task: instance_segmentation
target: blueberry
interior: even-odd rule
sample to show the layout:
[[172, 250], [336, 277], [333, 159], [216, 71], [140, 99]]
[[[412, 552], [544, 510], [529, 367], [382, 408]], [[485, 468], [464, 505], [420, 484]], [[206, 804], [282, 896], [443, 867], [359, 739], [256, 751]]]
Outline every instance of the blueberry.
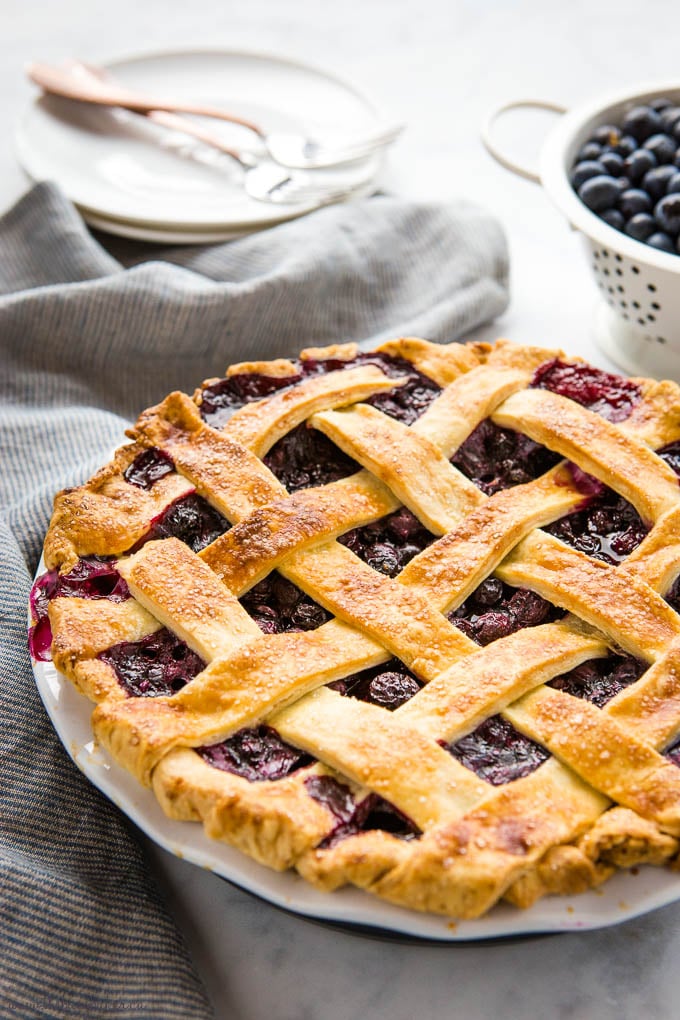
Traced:
[[366, 563], [374, 569], [389, 576], [394, 577], [400, 571], [400, 563], [395, 547], [389, 543], [385, 542], [379, 542], [368, 548], [366, 556]]
[[252, 617], [264, 634], [275, 634], [281, 632], [286, 629], [285, 624], [278, 613], [272, 608], [262, 605], [253, 610]]
[[577, 163], [572, 170], [570, 177], [570, 181], [574, 189], [578, 190], [585, 181], [595, 176], [605, 174], [608, 172], [603, 163], [597, 160], [584, 160]]
[[592, 140], [604, 146], [614, 147], [619, 141], [621, 134], [620, 129], [614, 125], [610, 124], [605, 124], [598, 127], [593, 133]]
[[669, 133], [676, 139], [676, 141], [680, 142], [680, 119], [674, 123], [674, 124]]
[[646, 243], [654, 248], [672, 253], [675, 253], [675, 247], [672, 239], [666, 232], [655, 232], [647, 238]]
[[624, 160], [622, 156], [610, 151], [604, 151], [598, 162], [604, 167], [604, 171], [615, 177], [621, 176], [624, 172]]
[[604, 149], [599, 143], [592, 141], [588, 141], [578, 153], [578, 161], [591, 160], [597, 160]]
[[413, 677], [392, 671], [386, 671], [373, 678], [368, 688], [368, 700], [372, 703], [388, 709], [393, 710], [405, 703], [420, 690], [420, 685]]
[[680, 232], [680, 194], [672, 193], [660, 199], [654, 209], [654, 216], [660, 228], [664, 231], [675, 236]]
[[629, 219], [625, 225], [625, 232], [630, 236], [639, 241], [644, 241], [657, 230], [657, 224], [653, 216], [648, 213], [643, 212], [635, 215]]
[[655, 111], [660, 113], [665, 110], [674, 105], [671, 100], [665, 97], [659, 97], [649, 101], [648, 105]]
[[511, 615], [506, 611], [497, 611], [491, 610], [479, 616], [473, 625], [476, 639], [483, 646], [507, 636], [519, 628], [513, 627], [514, 621]]
[[676, 154], [677, 142], [671, 137], [664, 133], [659, 133], [652, 136], [644, 142], [644, 148], [654, 153], [659, 164], [666, 164], [672, 162]]
[[663, 165], [649, 170], [644, 176], [642, 180], [642, 188], [649, 194], [653, 201], [657, 201], [665, 194], [668, 183], [672, 176], [678, 171], [674, 166]]
[[601, 212], [609, 208], [613, 207], [623, 189], [618, 181], [607, 175], [598, 175], [586, 181], [578, 191], [579, 196], [586, 206], [594, 212]]
[[615, 152], [623, 156], [624, 158], [628, 156], [638, 148], [638, 143], [632, 135], [627, 134], [621, 136], [614, 149]]
[[609, 209], [601, 213], [601, 219], [607, 223], [615, 229], [622, 231], [624, 229], [625, 221], [624, 217], [620, 211], [616, 209]]
[[315, 629], [325, 623], [328, 617], [324, 609], [317, 604], [310, 601], [306, 601], [298, 604], [293, 611], [291, 615], [291, 621], [294, 626], [298, 627], [302, 630], [306, 631]]
[[550, 610], [550, 604], [535, 592], [525, 589], [517, 589], [509, 600], [509, 609], [514, 617], [518, 627], [527, 627], [534, 626], [544, 621]]
[[658, 163], [657, 159], [653, 152], [648, 149], [641, 148], [636, 150], [624, 160], [624, 171], [633, 183], [637, 184], [648, 171], [656, 167]]
[[503, 585], [501, 581], [496, 578], [489, 577], [480, 584], [473, 594], [472, 601], [478, 605], [487, 608], [496, 604], [503, 598]]
[[680, 171], [676, 173], [669, 179], [666, 191], [668, 195], [669, 194], [680, 192]]
[[652, 205], [652, 201], [647, 192], [638, 188], [631, 188], [622, 192], [618, 201], [618, 207], [627, 220], [638, 213], [651, 211]]
[[645, 105], [632, 108], [624, 117], [622, 125], [624, 132], [631, 135], [641, 143], [662, 129], [662, 123], [660, 114], [650, 107]]
[[399, 564], [399, 568], [403, 569], [416, 555], [422, 551], [422, 546], [415, 543], [407, 543], [397, 550]]
[[665, 108], [661, 114], [661, 119], [663, 130], [667, 132], [671, 131], [676, 123], [680, 120], [680, 107], [673, 105], [669, 105], [669, 107]]

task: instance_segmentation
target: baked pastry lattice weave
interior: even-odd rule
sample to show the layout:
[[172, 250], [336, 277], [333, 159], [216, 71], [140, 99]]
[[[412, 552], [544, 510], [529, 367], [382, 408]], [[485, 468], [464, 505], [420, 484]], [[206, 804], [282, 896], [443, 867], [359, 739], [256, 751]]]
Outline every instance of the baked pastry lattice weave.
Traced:
[[307, 350], [298, 359], [232, 366], [224, 380], [210, 380], [191, 397], [177, 392], [142, 414], [116, 458], [84, 486], [59, 493], [44, 549], [48, 572], [34, 587], [32, 645], [38, 657], [50, 646], [55, 665], [96, 705], [92, 721], [98, 741], [156, 795], [168, 816], [204, 824], [206, 832], [276, 869], [291, 868], [328, 891], [348, 882], [404, 906], [461, 918], [479, 917], [502, 897], [524, 907], [545, 893], [574, 893], [600, 883], [619, 867], [676, 860], [680, 836], [680, 630], [680, 390], [674, 383], [620, 379], [553, 351], [511, 345], [442, 345], [402, 338], [364, 355], [353, 345]]

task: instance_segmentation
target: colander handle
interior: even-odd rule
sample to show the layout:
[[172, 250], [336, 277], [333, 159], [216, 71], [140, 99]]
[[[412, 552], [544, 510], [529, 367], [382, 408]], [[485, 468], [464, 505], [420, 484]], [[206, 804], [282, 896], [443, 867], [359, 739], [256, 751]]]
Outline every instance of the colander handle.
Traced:
[[524, 100], [514, 100], [504, 104], [490, 114], [481, 129], [481, 137], [484, 145], [492, 157], [501, 165], [519, 176], [536, 183], [540, 183], [540, 177], [538, 173], [513, 161], [503, 154], [496, 144], [493, 138], [493, 128], [500, 117], [511, 110], [524, 108], [548, 110], [562, 115], [567, 111], [567, 107], [557, 103], [544, 100], [526, 99]]

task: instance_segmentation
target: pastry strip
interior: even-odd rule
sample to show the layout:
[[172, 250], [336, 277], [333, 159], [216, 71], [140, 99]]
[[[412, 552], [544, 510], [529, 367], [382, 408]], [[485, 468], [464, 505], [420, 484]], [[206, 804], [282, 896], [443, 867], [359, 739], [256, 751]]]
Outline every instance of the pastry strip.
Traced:
[[320, 689], [272, 717], [270, 721], [283, 738], [319, 757], [325, 763], [388, 800], [423, 830], [450, 818], [462, 815], [485, 794], [486, 784], [453, 758], [435, 742], [402, 723], [393, 715], [378, 707], [326, 689]]
[[248, 404], [236, 411], [229, 420], [227, 428], [231, 439], [241, 444], [259, 457], [263, 457], [277, 440], [318, 411], [356, 402], [377, 393], [393, 389], [401, 384], [402, 380], [385, 376], [377, 366], [366, 365], [361, 367], [342, 370], [308, 378], [294, 388], [285, 390], [261, 401]]
[[680, 496], [677, 478], [673, 471], [642, 442], [595, 413], [558, 394], [543, 389], [530, 389], [509, 398], [494, 411], [492, 418], [497, 424], [524, 432], [533, 439], [563, 455], [625, 497], [637, 509], [644, 521], [652, 522], [678, 503]]

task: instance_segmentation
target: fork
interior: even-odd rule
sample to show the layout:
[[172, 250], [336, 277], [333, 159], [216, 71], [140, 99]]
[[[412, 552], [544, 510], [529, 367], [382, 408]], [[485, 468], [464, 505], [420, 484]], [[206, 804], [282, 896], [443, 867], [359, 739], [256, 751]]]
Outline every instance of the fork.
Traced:
[[309, 169], [328, 167], [358, 160], [392, 143], [403, 130], [400, 124], [389, 125], [376, 132], [335, 144], [291, 132], [267, 132], [254, 122], [213, 106], [147, 96], [111, 81], [96, 68], [88, 68], [92, 74], [83, 77], [76, 69], [88, 65], [77, 64], [65, 69], [39, 62], [28, 65], [27, 76], [45, 91], [71, 99], [107, 106], [116, 106], [144, 114], [153, 111], [161, 111], [191, 114], [233, 122], [253, 132], [258, 138], [274, 161], [290, 168]]
[[[216, 134], [207, 130], [191, 119], [165, 111], [151, 110], [144, 114], [129, 110], [123, 110], [122, 115], [145, 122], [149, 121], [172, 132], [185, 134], [228, 156], [237, 163], [243, 172], [242, 184], [247, 193], [258, 201], [280, 204], [292, 203], [319, 206], [342, 200], [370, 181], [372, 174], [363, 170], [358, 178], [355, 174], [351, 179], [327, 181], [313, 180], [303, 172], [295, 174], [270, 161], [263, 162], [251, 153], [235, 149]], [[108, 73], [102, 69], [80, 62], [72, 61], [68, 66], [72, 74], [83, 82], [107, 83]], [[312, 170], [311, 177], [316, 176]]]
[[370, 182], [374, 168], [368, 173], [364, 170], [359, 176], [354, 175], [350, 178], [320, 181], [312, 179], [313, 173], [308, 175], [283, 168], [272, 161], [259, 161], [252, 154], [234, 149], [216, 135], [205, 130], [190, 120], [168, 112], [152, 110], [142, 117], [161, 127], [188, 135], [232, 158], [243, 170], [243, 186], [249, 195], [259, 201], [279, 204], [287, 203], [324, 205], [342, 200]]

